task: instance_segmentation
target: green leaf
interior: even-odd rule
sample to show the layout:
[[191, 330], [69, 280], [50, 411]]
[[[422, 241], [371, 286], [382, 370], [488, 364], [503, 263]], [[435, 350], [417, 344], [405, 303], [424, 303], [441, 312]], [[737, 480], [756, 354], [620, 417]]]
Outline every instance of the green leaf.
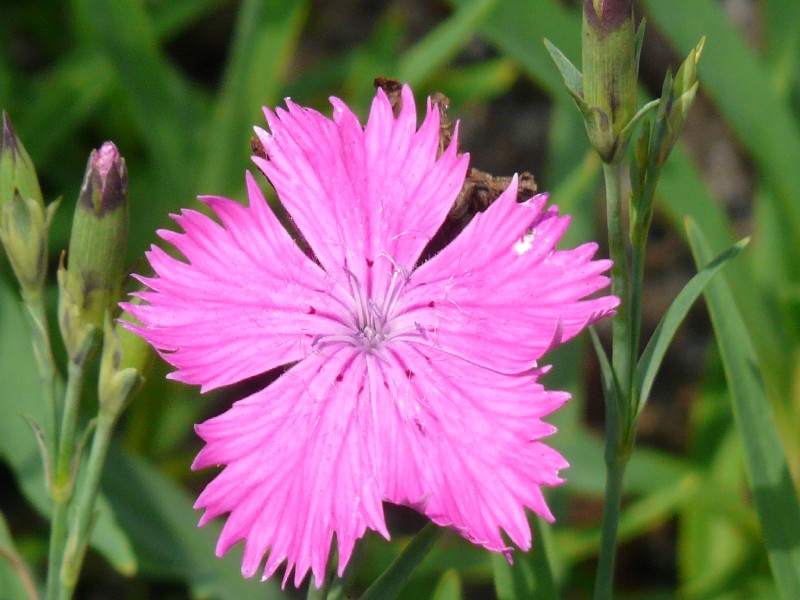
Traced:
[[462, 596], [462, 590], [461, 581], [457, 571], [449, 568], [441, 577], [431, 597], [431, 600], [461, 600]]
[[389, 567], [366, 591], [360, 600], [393, 600], [399, 593], [416, 568], [427, 555], [441, 534], [442, 529], [435, 524], [430, 522], [416, 535], [393, 563]]
[[617, 439], [617, 432], [620, 426], [619, 418], [625, 414], [621, 405], [624, 398], [617, 376], [594, 328], [590, 326], [589, 330], [593, 347], [598, 358], [601, 371], [601, 376], [603, 387], [603, 393], [605, 402], [606, 428], [610, 433], [606, 433], [606, 439]]
[[544, 43], [547, 50], [559, 70], [564, 81], [564, 84], [573, 96], [582, 99], [583, 93], [583, 75], [564, 54], [553, 44], [545, 37]]
[[749, 237], [738, 242], [716, 257], [706, 265], [688, 282], [677, 296], [663, 316], [641, 356], [637, 366], [635, 387], [639, 395], [638, 400], [637, 413], [641, 412], [647, 401], [654, 381], [667, 349], [680, 325], [691, 307], [714, 275], [729, 261], [736, 257], [749, 244]]
[[469, 41], [477, 29], [493, 10], [499, 0], [468, 0], [447, 19], [406, 52], [399, 60], [396, 78], [413, 86], [423, 83], [438, 69], [449, 62]]
[[[746, 470], [762, 529], [773, 574], [783, 598], [800, 598], [800, 507], [774, 420], [773, 410], [764, 390], [757, 359], [740, 313], [725, 282], [719, 280], [709, 283], [705, 293], [730, 390], [736, 424], [744, 446]], [[694, 223], [687, 219], [687, 233], [697, 265], [708, 263], [711, 257], [711, 252], [703, 235]]]
[[251, 153], [249, 144], [253, 123], [262, 123], [261, 106], [273, 106], [277, 101], [308, 12], [308, 3], [295, 0], [247, 0], [240, 5], [234, 38], [221, 92], [217, 98], [209, 130], [205, 136], [206, 149], [204, 166], [197, 191], [213, 190], [218, 194], [230, 194], [243, 187], [242, 173], [248, 165], [248, 158]]
[[[42, 515], [49, 515], [51, 508], [44, 484], [44, 470], [34, 434], [25, 422], [21, 412], [27, 413], [40, 424], [47, 424], [47, 413], [42, 396], [31, 345], [18, 302], [7, 287], [0, 285], [0, 378], [4, 383], [4, 393], [0, 395], [0, 455], [12, 469], [25, 496]], [[107, 500], [101, 496], [97, 503], [98, 517], [92, 532], [91, 543], [120, 573], [131, 575], [137, 571], [137, 563], [127, 536], [120, 527]]]

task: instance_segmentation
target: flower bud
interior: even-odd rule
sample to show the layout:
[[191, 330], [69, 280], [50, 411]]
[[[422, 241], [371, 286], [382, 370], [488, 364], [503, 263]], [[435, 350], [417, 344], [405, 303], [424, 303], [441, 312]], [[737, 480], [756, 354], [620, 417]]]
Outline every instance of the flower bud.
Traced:
[[[118, 323], [113, 323], [106, 318], [103, 348], [101, 359], [98, 387], [98, 397], [101, 411], [107, 411], [115, 417], [119, 415], [144, 382], [146, 374], [153, 362], [154, 354], [151, 346], [142, 338]], [[123, 313], [119, 320], [140, 324], [134, 317], [127, 313]]]
[[657, 117], [654, 139], [654, 151], [653, 162], [659, 168], [663, 165], [675, 144], [686, 121], [689, 110], [694, 100], [699, 84], [697, 78], [697, 65], [700, 59], [705, 42], [704, 37], [691, 51], [679, 69], [673, 80], [668, 74], [663, 87], [662, 96]]
[[624, 151], [625, 142], [622, 133], [636, 113], [636, 91], [638, 64], [636, 32], [633, 17], [632, 0], [584, 0], [582, 58], [583, 66], [583, 100], [596, 115], [594, 119], [587, 119], [587, 128], [591, 142], [605, 162], [613, 162], [620, 159]]
[[44, 207], [34, 199], [15, 193], [13, 198], [2, 205], [2, 214], [0, 214], [0, 240], [5, 248], [13, 270], [19, 282], [24, 294], [34, 294], [43, 290], [46, 271], [47, 249], [47, 225]]
[[74, 215], [66, 269], [62, 266], [59, 276], [60, 289], [59, 317], [63, 335], [68, 348], [76, 348], [80, 345], [77, 337], [87, 324], [102, 331], [106, 311], [114, 311], [120, 291], [127, 244], [129, 221], [127, 194], [128, 181], [125, 162], [112, 142], [107, 142], [98, 150], [91, 153]]
[[7, 113], [2, 113], [2, 139], [0, 143], [0, 241], [5, 249], [14, 272], [22, 288], [23, 296], [38, 294], [43, 290], [46, 271], [48, 227], [58, 203], [45, 209], [42, 195], [33, 163], [17, 137]]
[[23, 198], [28, 198], [33, 200], [44, 208], [44, 203], [42, 194], [34, 166], [24, 147], [18, 139], [7, 113], [3, 110], [2, 117], [2, 140], [0, 140], [0, 206], [12, 200], [17, 192]]

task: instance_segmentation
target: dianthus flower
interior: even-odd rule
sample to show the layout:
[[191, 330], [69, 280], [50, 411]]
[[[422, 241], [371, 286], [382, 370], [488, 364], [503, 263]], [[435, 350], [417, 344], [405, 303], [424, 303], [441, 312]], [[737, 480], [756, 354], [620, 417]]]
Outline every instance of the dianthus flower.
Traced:
[[441, 117], [431, 101], [419, 130], [412, 92], [404, 86], [400, 113], [395, 117], [387, 94], [378, 89], [365, 127], [340, 99], [333, 98], [333, 120], [287, 100], [287, 110], [265, 111], [270, 132], [256, 130], [265, 152], [254, 160], [273, 187], [307, 246], [304, 252], [274, 215], [251, 174], [247, 174], [249, 207], [221, 197], [202, 197], [221, 223], [189, 209], [174, 217], [184, 232], [160, 231], [159, 236], [176, 247], [189, 262], [174, 259], [155, 245], [146, 255], [157, 276], [140, 278], [151, 290], [139, 294], [146, 304], [125, 306], [144, 324], [136, 329], [177, 369], [170, 377], [208, 391], [281, 367], [286, 369], [270, 384], [196, 428], [205, 443], [192, 467], [225, 466], [196, 500], [204, 522], [228, 514], [216, 549], [219, 556], [244, 539], [243, 576], [252, 577], [267, 558], [262, 577], [267, 578], [285, 561], [298, 586], [310, 568], [319, 587], [335, 533], [338, 546], [340, 576], [367, 527], [389, 539], [381, 502], [408, 505], [491, 551], [510, 552], [501, 530], [522, 550], [531, 547], [531, 533], [524, 508], [552, 521], [540, 487], [560, 484], [559, 470], [568, 465], [561, 455], [540, 441], [555, 429], [540, 420], [568, 400], [568, 393], [545, 390], [538, 380], [544, 369], [536, 364], [544, 352], [612, 312], [618, 300], [611, 296], [583, 299], [608, 285], [609, 260], [593, 261], [594, 243], [564, 252], [554, 248], [569, 222], [552, 207], [545, 210], [546, 194], [517, 203], [517, 178], [485, 212], [479, 213], [449, 245], [420, 265], [423, 250], [442, 224], [465, 181], [469, 155], [458, 155], [455, 139], [437, 159]]

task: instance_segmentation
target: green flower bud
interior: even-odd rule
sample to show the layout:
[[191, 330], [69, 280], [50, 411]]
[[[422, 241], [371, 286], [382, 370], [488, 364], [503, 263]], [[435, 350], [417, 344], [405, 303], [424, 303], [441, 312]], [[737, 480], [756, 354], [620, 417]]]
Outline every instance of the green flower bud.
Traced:
[[32, 199], [44, 208], [43, 198], [34, 166], [28, 154], [18, 138], [7, 113], [3, 110], [2, 117], [2, 139], [0, 143], [0, 205], [10, 202], [17, 193], [23, 198]]
[[620, 159], [624, 152], [627, 140], [623, 132], [636, 114], [636, 91], [638, 64], [637, 37], [633, 17], [632, 0], [584, 0], [582, 57], [583, 67], [583, 100], [586, 106], [583, 110], [591, 143], [606, 162], [614, 162]]
[[704, 37], [690, 53], [679, 69], [674, 79], [668, 74], [663, 87], [662, 96], [656, 120], [654, 138], [652, 144], [654, 152], [652, 161], [658, 169], [663, 165], [675, 144], [685, 123], [699, 84], [697, 78], [697, 66], [700, 59], [705, 42]]
[[[106, 322], [98, 385], [98, 395], [101, 411], [107, 411], [116, 418], [122, 411], [144, 382], [146, 374], [152, 364], [154, 356], [152, 348], [144, 339], [128, 330], [119, 323], [112, 323], [108, 317]], [[120, 320], [136, 322], [135, 318], [124, 312]]]
[[14, 272], [22, 289], [23, 297], [39, 294], [43, 291], [46, 272], [48, 228], [58, 203], [51, 204], [46, 210], [33, 163], [19, 140], [7, 114], [2, 112], [2, 139], [0, 143], [0, 241], [5, 249]]
[[126, 164], [113, 143], [107, 141], [99, 150], [91, 153], [74, 215], [66, 269], [62, 266], [59, 273], [60, 290], [59, 315], [62, 332], [68, 348], [77, 349], [86, 325], [102, 330], [106, 311], [114, 311], [118, 300], [123, 273], [129, 226], [129, 212], [127, 198], [128, 182]]
[[2, 205], [2, 214], [0, 214], [0, 240], [5, 248], [13, 270], [19, 282], [24, 294], [35, 294], [43, 290], [46, 271], [47, 253], [47, 221], [43, 205], [31, 198], [16, 193], [13, 198]]

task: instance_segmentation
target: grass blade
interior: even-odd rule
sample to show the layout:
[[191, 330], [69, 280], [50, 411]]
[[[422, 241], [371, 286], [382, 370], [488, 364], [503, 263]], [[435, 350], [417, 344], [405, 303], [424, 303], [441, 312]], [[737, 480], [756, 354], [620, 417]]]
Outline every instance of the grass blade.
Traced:
[[248, 141], [251, 137], [253, 124], [262, 124], [261, 105], [275, 105], [297, 44], [309, 3], [295, 0], [247, 0], [240, 5], [233, 45], [224, 78], [222, 90], [216, 102], [209, 132], [204, 137], [206, 145], [205, 161], [197, 191], [204, 193], [231, 194], [243, 187], [242, 173], [248, 164], [247, 160], [251, 153]]
[[[762, 529], [774, 578], [784, 599], [800, 598], [800, 508], [783, 449], [780, 444], [772, 408], [764, 389], [756, 356], [742, 318], [730, 292], [723, 280], [716, 280], [707, 285], [705, 293], [730, 390], [736, 424], [743, 443], [746, 470]], [[694, 223], [687, 220], [687, 233], [697, 265], [707, 264], [712, 255], [703, 235]]]
[[[709, 0], [673, 0], [669, 3], [658, 0], [645, 0], [645, 5], [655, 24], [668, 36], [679, 52], [686, 54], [704, 34], [709, 40], [698, 68], [703, 89], [713, 100], [764, 174], [768, 185], [775, 191], [783, 216], [795, 239], [800, 238], [800, 172], [796, 167], [796, 160], [800, 153], [800, 127], [787, 106], [770, 83], [769, 70], [756, 54], [748, 48], [725, 15], [720, 4]], [[790, 247], [787, 257], [797, 261], [800, 257]]]
[[412, 85], [420, 85], [434, 72], [453, 58], [458, 51], [465, 46], [480, 25], [496, 6], [498, 0], [473, 0], [469, 2], [465, 2], [448, 18], [402, 56], [398, 65], [397, 78]]
[[641, 411], [647, 402], [651, 388], [667, 349], [680, 325], [691, 307], [715, 274], [729, 261], [736, 257], [749, 244], [749, 239], [745, 239], [738, 242], [716, 257], [699, 271], [682, 289], [663, 316], [641, 356], [637, 367], [635, 388], [639, 393], [637, 412]]

